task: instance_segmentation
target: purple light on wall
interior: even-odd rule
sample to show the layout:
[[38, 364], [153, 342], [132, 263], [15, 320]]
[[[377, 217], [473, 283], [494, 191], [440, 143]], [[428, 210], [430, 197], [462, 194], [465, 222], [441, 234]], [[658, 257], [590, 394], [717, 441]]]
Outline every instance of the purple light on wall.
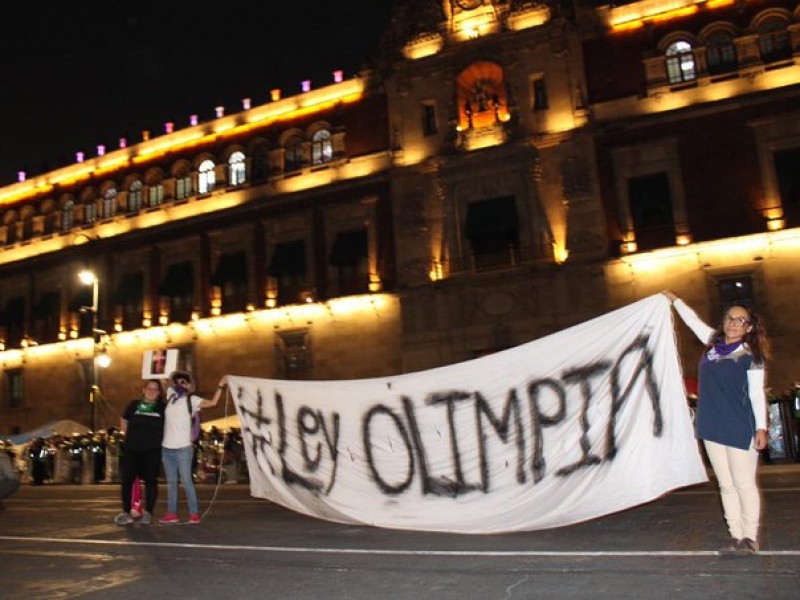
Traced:
[[190, 125], [192, 126], [196, 126], [198, 123], [198, 116], [197, 114], [194, 114], [190, 115]]
[[26, 177], [26, 172], [24, 171], [19, 171], [17, 175], [18, 181], [18, 182], [22, 182], [25, 181]]
[[334, 82], [337, 83], [341, 83], [343, 80], [343, 71], [341, 70], [334, 70], [333, 73]]
[[165, 133], [169, 134], [173, 133], [174, 129], [174, 123], [172, 122], [165, 122]]
[[84, 162], [84, 152], [78, 151], [80, 152], [76, 152], [76, 161], [77, 163], [81, 163]]
[[311, 88], [311, 81], [309, 80], [304, 80], [301, 82], [301, 86], [302, 92], [309, 92]]
[[243, 98], [242, 101], [243, 109], [248, 111], [251, 107], [251, 99], [249, 98]]
[[126, 138], [119, 138], [119, 148], [123, 149], [127, 147], [127, 142]]
[[105, 154], [106, 150], [105, 145], [98, 145], [97, 148], [97, 154], [98, 156], [102, 156]]
[[224, 116], [224, 107], [222, 106], [218, 106], [215, 108], [216, 118], [220, 118]]

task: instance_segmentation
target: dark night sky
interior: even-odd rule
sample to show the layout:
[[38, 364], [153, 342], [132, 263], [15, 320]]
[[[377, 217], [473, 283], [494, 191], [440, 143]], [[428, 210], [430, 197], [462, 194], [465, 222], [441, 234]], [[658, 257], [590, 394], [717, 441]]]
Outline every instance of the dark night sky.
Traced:
[[15, 17], [5, 20], [0, 41], [0, 108], [3, 114], [0, 141], [0, 186], [15, 183], [18, 170], [25, 170], [29, 177], [74, 162], [77, 150], [94, 157], [98, 144], [105, 144], [109, 151], [118, 147], [119, 137], [127, 137], [130, 144], [141, 140], [141, 130], [150, 130], [153, 136], [163, 133], [165, 121], [174, 121], [176, 129], [187, 126], [190, 114], [198, 114], [201, 121], [214, 118], [215, 106], [224, 106], [228, 115], [241, 110], [243, 98], [251, 97], [253, 106], [268, 102], [270, 88], [282, 88], [284, 97], [300, 93], [300, 80], [311, 79], [314, 89], [333, 82], [332, 71], [342, 69], [346, 78], [356, 74], [375, 52], [390, 17], [390, 0], [359, 0], [303, 2], [219, 3], [205, 10], [200, 3], [178, 0], [80, 1], [17, 5]]

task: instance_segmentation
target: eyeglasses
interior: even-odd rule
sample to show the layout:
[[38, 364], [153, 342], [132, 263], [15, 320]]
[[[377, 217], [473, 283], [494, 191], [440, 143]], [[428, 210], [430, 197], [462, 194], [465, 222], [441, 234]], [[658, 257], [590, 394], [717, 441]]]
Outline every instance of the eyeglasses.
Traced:
[[738, 327], [742, 327], [750, 323], [750, 321], [743, 317], [732, 317], [729, 315], [725, 315], [724, 320], [725, 323], [730, 323], [735, 325]]
[[183, 378], [178, 378], [177, 380], [176, 378], [176, 383], [182, 385], [188, 385], [189, 383], [189, 381]]

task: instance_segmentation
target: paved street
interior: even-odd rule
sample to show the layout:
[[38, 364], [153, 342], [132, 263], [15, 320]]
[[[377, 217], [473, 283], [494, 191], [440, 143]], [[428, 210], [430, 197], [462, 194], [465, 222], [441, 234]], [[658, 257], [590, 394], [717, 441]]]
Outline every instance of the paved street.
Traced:
[[[308, 518], [251, 496], [247, 485], [199, 485], [204, 521], [199, 525], [116, 527], [111, 520], [119, 510], [118, 485], [69, 486], [65, 485], [25, 486], [6, 502], [6, 510], [0, 511], [0, 599], [120, 599], [135, 598], [386, 599], [651, 598], [768, 598], [772, 600], [800, 598], [800, 464], [772, 464], [759, 468], [766, 506], [761, 555], [743, 558], [723, 558], [715, 552], [726, 536], [717, 494], [712, 483], [679, 490], [648, 504], [584, 524], [546, 531], [500, 535], [458, 535], [397, 531], [337, 524]], [[156, 517], [164, 512], [165, 490], [163, 485]]]

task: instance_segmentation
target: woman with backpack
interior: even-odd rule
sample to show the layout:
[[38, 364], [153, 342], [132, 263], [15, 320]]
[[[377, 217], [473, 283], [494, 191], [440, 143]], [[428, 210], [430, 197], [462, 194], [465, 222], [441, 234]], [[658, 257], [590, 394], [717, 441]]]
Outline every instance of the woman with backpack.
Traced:
[[165, 425], [162, 446], [162, 460], [167, 481], [167, 513], [159, 520], [159, 524], [172, 524], [181, 523], [177, 513], [178, 495], [178, 481], [182, 484], [187, 498], [189, 513], [188, 523], [196, 524], [200, 522], [199, 504], [192, 476], [192, 461], [194, 450], [192, 435], [193, 417], [200, 409], [216, 407], [227, 383], [227, 376], [221, 379], [212, 398], [208, 400], [194, 393], [196, 386], [194, 377], [189, 371], [177, 370], [170, 373], [165, 412]]

